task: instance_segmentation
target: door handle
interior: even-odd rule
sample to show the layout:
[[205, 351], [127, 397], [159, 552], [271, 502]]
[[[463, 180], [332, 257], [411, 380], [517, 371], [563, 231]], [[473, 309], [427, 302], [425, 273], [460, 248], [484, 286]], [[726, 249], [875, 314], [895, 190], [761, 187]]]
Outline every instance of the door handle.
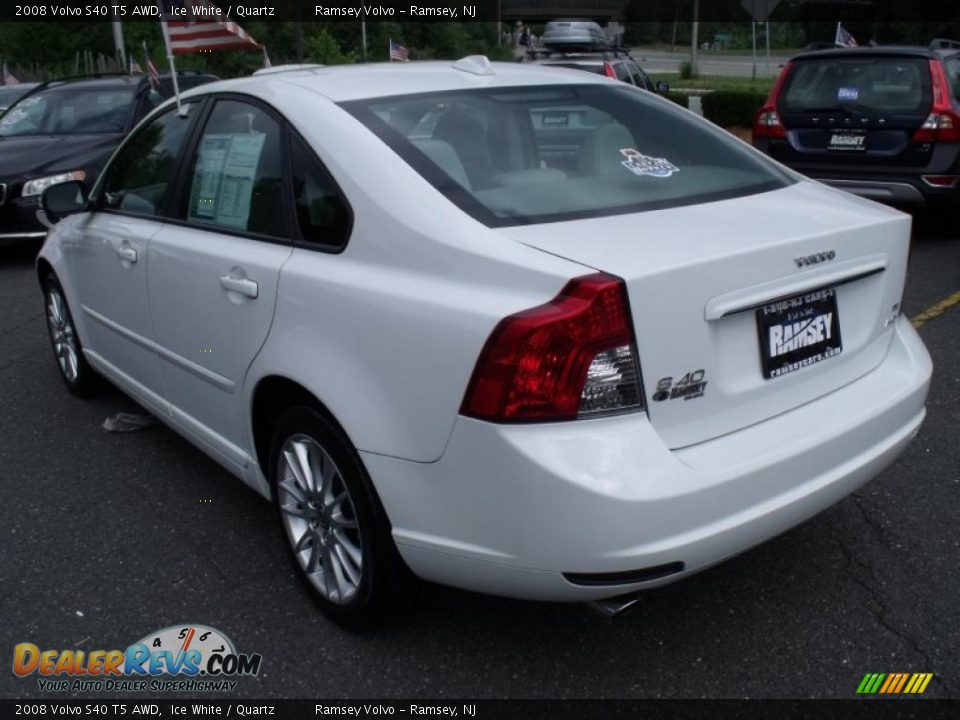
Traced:
[[122, 245], [114, 248], [116, 255], [121, 259], [131, 263], [137, 263], [138, 255], [136, 249], [132, 248], [126, 242]]
[[237, 278], [230, 275], [224, 275], [219, 277], [221, 285], [224, 289], [244, 295], [250, 298], [258, 298], [258, 285], [255, 281], [245, 278]]

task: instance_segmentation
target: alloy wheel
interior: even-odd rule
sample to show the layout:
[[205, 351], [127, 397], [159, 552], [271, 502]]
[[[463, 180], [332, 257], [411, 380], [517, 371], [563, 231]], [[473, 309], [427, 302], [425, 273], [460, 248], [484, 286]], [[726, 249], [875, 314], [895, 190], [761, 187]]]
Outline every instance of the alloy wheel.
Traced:
[[47, 291], [47, 320], [56, 358], [60, 367], [61, 371], [68, 382], [72, 383], [77, 380], [79, 372], [79, 357], [76, 334], [63, 297], [58, 288], [50, 287]]
[[279, 503], [286, 532], [299, 565], [312, 585], [332, 603], [339, 605], [347, 604], [357, 595], [363, 575], [362, 537], [353, 501], [337, 465], [327, 451], [311, 437], [298, 433], [285, 441], [280, 452], [278, 472]]

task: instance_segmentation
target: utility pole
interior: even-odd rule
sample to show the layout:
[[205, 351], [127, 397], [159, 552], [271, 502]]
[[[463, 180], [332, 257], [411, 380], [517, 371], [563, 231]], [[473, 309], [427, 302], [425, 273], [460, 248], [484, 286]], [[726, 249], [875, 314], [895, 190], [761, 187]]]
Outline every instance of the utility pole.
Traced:
[[699, 0], [694, 0], [694, 10], [692, 28], [691, 51], [691, 68], [693, 76], [698, 75], [698, 52], [699, 48], [698, 35], [699, 25], [698, 21], [699, 9]]
[[113, 35], [115, 50], [115, 56], [120, 65], [121, 72], [127, 70], [126, 56], [125, 52], [122, 27], [121, 21], [114, 19], [112, 23]]

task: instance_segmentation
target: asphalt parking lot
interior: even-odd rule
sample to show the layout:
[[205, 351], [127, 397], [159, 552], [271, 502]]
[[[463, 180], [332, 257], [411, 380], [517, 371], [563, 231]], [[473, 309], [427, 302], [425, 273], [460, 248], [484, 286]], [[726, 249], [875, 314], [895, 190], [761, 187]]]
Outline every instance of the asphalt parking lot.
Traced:
[[[322, 698], [653, 697], [851, 697], [866, 672], [933, 672], [926, 697], [960, 697], [960, 535], [957, 531], [960, 488], [960, 305], [926, 322], [920, 331], [934, 359], [935, 373], [924, 428], [898, 462], [856, 494], [821, 515], [766, 544], [684, 582], [648, 593], [634, 610], [610, 622], [580, 606], [519, 602], [424, 585], [413, 616], [398, 627], [358, 637], [337, 628], [319, 613], [287, 565], [271, 506], [169, 430], [159, 427], [129, 434], [108, 434], [100, 426], [108, 415], [137, 408], [117, 392], [84, 402], [66, 393], [51, 355], [32, 261], [36, 247], [0, 247], [0, 665], [0, 698], [42, 697], [35, 678], [20, 680], [9, 671], [13, 645], [28, 641], [45, 648], [111, 649], [124, 647], [154, 630], [181, 623], [204, 623], [226, 632], [242, 652], [260, 652], [264, 662], [259, 676], [241, 681], [234, 696]], [[932, 226], [918, 231], [904, 307], [911, 317], [960, 290], [960, 231], [946, 238]]]

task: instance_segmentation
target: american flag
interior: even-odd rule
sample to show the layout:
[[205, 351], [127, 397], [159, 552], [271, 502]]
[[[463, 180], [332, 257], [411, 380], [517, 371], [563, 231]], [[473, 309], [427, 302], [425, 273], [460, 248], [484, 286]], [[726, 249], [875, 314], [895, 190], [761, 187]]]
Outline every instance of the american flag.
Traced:
[[835, 40], [835, 46], [840, 47], [858, 47], [858, 44], [855, 38], [838, 22]]
[[390, 61], [405, 61], [409, 59], [408, 56], [409, 54], [407, 49], [404, 45], [397, 43], [390, 39], [389, 42], [389, 57]]
[[258, 43], [238, 24], [228, 19], [222, 11], [218, 14], [216, 6], [207, 0], [175, 0], [165, 4], [186, 10], [186, 15], [175, 15], [164, 13], [170, 52], [174, 54], [186, 54], [210, 51], [238, 49], [261, 49], [262, 45]]
[[131, 75], [136, 74], [142, 74], [143, 70], [137, 62], [135, 58], [131, 54], [130, 59], [129, 72]]
[[14, 85], [19, 84], [19, 81], [9, 70], [6, 62], [4, 62], [2, 68], [2, 85]]
[[158, 70], [152, 60], [147, 47], [146, 42], [143, 42], [143, 49], [147, 71], [150, 77], [150, 85], [155, 90], [159, 90], [160, 86], [160, 75]]

